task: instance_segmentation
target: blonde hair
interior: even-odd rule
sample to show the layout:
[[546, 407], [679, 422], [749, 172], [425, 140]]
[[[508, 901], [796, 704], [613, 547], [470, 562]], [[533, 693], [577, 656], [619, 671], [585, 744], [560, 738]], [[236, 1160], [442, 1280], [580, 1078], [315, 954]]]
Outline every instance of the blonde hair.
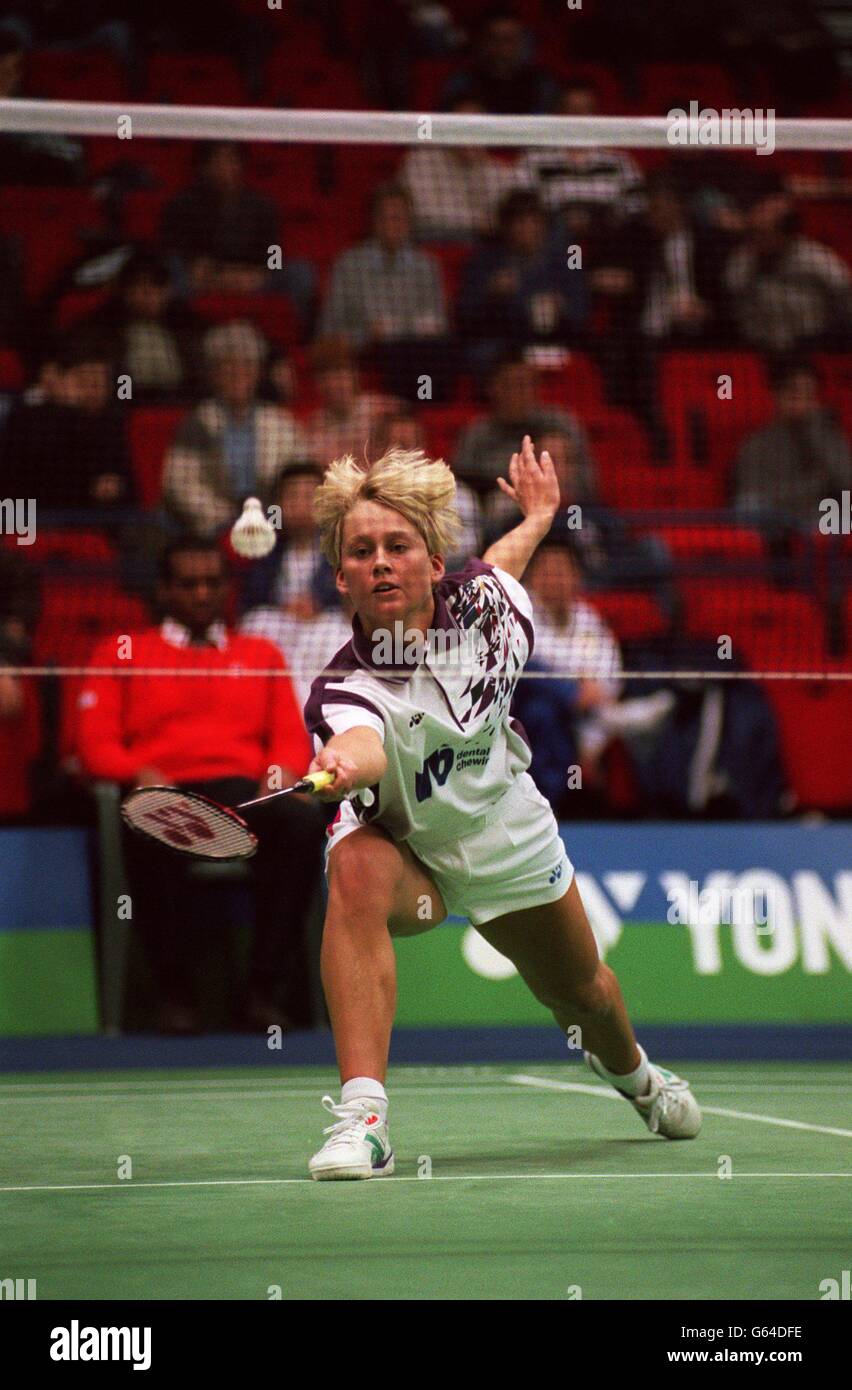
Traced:
[[347, 513], [360, 501], [371, 501], [390, 507], [402, 515], [423, 537], [429, 556], [451, 554], [463, 528], [455, 506], [456, 481], [449, 466], [442, 460], [430, 460], [421, 449], [407, 450], [392, 447], [374, 462], [357, 463], [352, 455], [346, 455], [332, 462], [314, 496], [314, 515], [319, 528], [322, 553], [336, 569], [340, 565], [343, 525]]

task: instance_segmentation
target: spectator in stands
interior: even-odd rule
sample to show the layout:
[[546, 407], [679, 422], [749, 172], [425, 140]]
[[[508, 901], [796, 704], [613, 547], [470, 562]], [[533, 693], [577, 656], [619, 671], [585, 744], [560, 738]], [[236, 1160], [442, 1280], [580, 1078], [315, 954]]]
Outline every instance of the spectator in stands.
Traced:
[[240, 624], [240, 632], [266, 639], [278, 648], [286, 662], [300, 708], [305, 708], [318, 669], [324, 669], [331, 663], [336, 653], [351, 640], [354, 610], [347, 595], [340, 595], [335, 591], [334, 603], [310, 616], [302, 616], [296, 611], [269, 603], [254, 608], [247, 613]]
[[[616, 705], [619, 718], [615, 726], [628, 748], [644, 815], [652, 819], [771, 819], [791, 812], [795, 799], [786, 784], [777, 723], [767, 694], [757, 681], [705, 679], [699, 674], [718, 664], [717, 639], [668, 637], [637, 644], [629, 659], [630, 668], [647, 673], [646, 678], [624, 682], [629, 698]], [[656, 680], [651, 674], [666, 668], [681, 674]], [[733, 672], [744, 669], [735, 653], [728, 665]], [[641, 717], [627, 717], [630, 709], [638, 709]]]
[[611, 400], [634, 409], [656, 433], [659, 452], [666, 452], [655, 410], [656, 360], [651, 348], [702, 346], [725, 340], [728, 332], [725, 299], [721, 281], [725, 242], [721, 231], [691, 221], [684, 201], [666, 170], [657, 171], [647, 180], [647, 205], [644, 214], [606, 232], [589, 247], [590, 279], [594, 292], [609, 314], [607, 334], [598, 349]]
[[3, 545], [0, 549], [0, 645], [5, 660], [10, 664], [27, 661], [31, 654], [32, 637], [40, 612], [40, 584], [36, 571], [16, 551], [16, 547]]
[[752, 432], [741, 445], [734, 467], [733, 502], [738, 512], [765, 511], [785, 512], [809, 530], [815, 529], [820, 521], [820, 502], [852, 487], [852, 457], [848, 440], [833, 413], [821, 403], [817, 372], [808, 362], [802, 360], [785, 362], [774, 373], [775, 416], [770, 423]]
[[[534, 656], [527, 668], [553, 674], [553, 679], [522, 682], [516, 708], [533, 747], [533, 775], [558, 814], [571, 815], [589, 811], [590, 798], [577, 793], [588, 792], [599, 779], [599, 761], [609, 739], [604, 716], [618, 700], [621, 656], [617, 640], [597, 610], [582, 598], [582, 573], [576, 548], [567, 544], [546, 543], [540, 546], [528, 570], [528, 586], [533, 600], [536, 641]], [[573, 767], [575, 777], [566, 776]]]
[[73, 53], [80, 50], [111, 50], [120, 61], [126, 61], [131, 48], [132, 38], [131, 24], [135, 7], [130, 0], [87, 0], [83, 3], [69, 0], [9, 0], [0, 30], [18, 35], [26, 47], [57, 52]]
[[474, 253], [465, 268], [459, 292], [457, 310], [459, 330], [471, 343], [467, 356], [473, 371], [482, 371], [496, 356], [510, 348], [545, 342], [564, 344], [576, 342], [589, 312], [584, 270], [570, 265], [561, 233], [555, 235], [536, 192], [518, 189], [505, 197], [499, 208], [500, 239]]
[[636, 327], [646, 340], [656, 344], [692, 344], [707, 340], [715, 332], [721, 318], [722, 300], [719, 272], [719, 239], [691, 222], [687, 210], [672, 181], [664, 171], [648, 179], [646, 213], [627, 231], [630, 261], [636, 289]]
[[318, 533], [313, 514], [314, 494], [323, 477], [324, 467], [307, 458], [289, 463], [282, 468], [272, 493], [277, 511], [272, 513], [274, 524], [281, 523], [275, 546], [269, 555], [251, 565], [243, 587], [242, 608], [274, 603], [284, 612], [303, 618], [312, 618], [325, 608], [337, 604], [337, 593], [332, 570], [320, 551]]
[[[416, 238], [421, 241], [471, 241], [496, 231], [496, 212], [501, 199], [522, 180], [517, 165], [495, 157], [483, 146], [445, 146], [425, 142], [407, 153], [403, 162], [400, 178], [411, 200]], [[459, 97], [450, 108], [452, 114], [480, 114], [484, 108], [474, 97]]]
[[380, 418], [401, 404], [387, 395], [362, 391], [356, 360], [345, 342], [328, 339], [314, 345], [312, 356], [313, 375], [321, 403], [308, 419], [305, 430], [307, 455], [326, 464], [348, 452], [360, 459], [368, 449], [372, 454], [372, 435]]
[[128, 257], [118, 274], [113, 292], [107, 301], [75, 326], [75, 331], [101, 341], [116, 361], [118, 370], [131, 377], [134, 402], [151, 403], [173, 395], [194, 392], [198, 384], [197, 369], [199, 321], [192, 311], [174, 298], [167, 263], [158, 253], [139, 248]]
[[732, 313], [744, 341], [758, 349], [776, 353], [817, 346], [847, 348], [852, 340], [852, 280], [848, 266], [828, 247], [798, 234], [794, 203], [785, 192], [759, 197], [748, 212], [746, 240], [730, 257], [724, 271], [725, 286], [730, 296]]
[[[82, 142], [60, 134], [8, 131], [0, 133], [0, 185], [80, 185], [85, 178], [85, 156]], [[25, 95], [22, 90], [24, 48], [20, 36], [7, 30], [0, 33], [0, 102], [18, 99]], [[27, 93], [28, 98], [38, 94]]]
[[283, 408], [259, 402], [257, 396], [266, 348], [265, 341], [249, 322], [233, 322], [210, 329], [204, 340], [204, 352], [214, 392], [182, 421], [165, 462], [163, 502], [168, 512], [195, 535], [212, 536], [236, 519], [243, 501], [254, 494], [266, 502], [282, 465], [304, 454], [303, 437], [292, 415]]
[[[457, 548], [454, 554], [445, 558], [447, 572], [462, 568], [469, 557], [481, 555], [482, 535], [482, 520], [479, 500], [474, 490], [457, 478], [455, 502], [462, 525]], [[373, 448], [373, 457], [382, 457], [392, 447], [407, 450], [420, 450], [429, 455], [426, 437], [421, 421], [414, 412], [403, 407], [399, 410], [390, 412], [379, 422]]]
[[198, 145], [195, 156], [195, 179], [191, 186], [171, 200], [164, 210], [160, 238], [167, 250], [175, 256], [182, 289], [199, 294], [253, 293], [267, 290], [288, 293], [303, 316], [308, 312], [314, 292], [314, 274], [305, 262], [285, 260], [281, 269], [270, 269], [270, 255], [281, 243], [279, 211], [272, 200], [245, 184], [245, 147], [228, 141], [204, 141]]
[[[593, 505], [597, 499], [591, 486], [592, 478], [582, 474], [578, 465], [579, 449], [579, 437], [559, 430], [548, 429], [535, 439], [539, 453], [546, 451], [550, 455], [560, 487], [560, 510], [577, 506], [581, 508]], [[519, 524], [519, 513], [516, 504], [502, 492], [496, 490], [486, 497], [483, 508], [485, 522], [491, 531], [500, 534], [510, 526]], [[581, 517], [583, 525], [577, 529], [579, 534], [586, 526], [586, 519]]]
[[343, 337], [354, 349], [369, 350], [391, 393], [413, 398], [425, 373], [432, 381], [432, 400], [440, 399], [448, 388], [448, 358], [452, 347], [446, 337], [448, 326], [440, 268], [435, 260], [412, 245], [412, 210], [404, 188], [386, 183], [374, 192], [371, 205], [371, 235], [367, 240], [341, 254], [333, 266], [329, 290], [320, 316], [319, 339]]
[[[465, 37], [449, 7], [426, 0], [386, 0], [381, 6], [366, 5], [361, 12], [360, 63], [367, 89], [376, 107], [393, 111], [418, 109], [411, 90], [411, 66], [424, 58], [444, 56], [458, 49]], [[339, 47], [341, 32], [337, 0], [321, 0], [321, 7], [325, 12], [327, 42], [331, 48]]]
[[[92, 657], [92, 666], [121, 668], [121, 676], [89, 677], [79, 698], [79, 749], [82, 766], [88, 777], [118, 781], [122, 786], [177, 785], [230, 805], [294, 783], [311, 761], [309, 741], [288, 678], [248, 673], [287, 669], [278, 651], [266, 641], [230, 632], [224, 622], [229, 584], [224, 558], [216, 543], [181, 536], [164, 551], [159, 598], [163, 622], [132, 637], [132, 659], [120, 659], [115, 638], [100, 643]], [[319, 803], [293, 797], [276, 804], [262, 831], [254, 868], [256, 919], [246, 993], [240, 1013], [243, 1026], [252, 1030], [311, 1023], [303, 926], [319, 870], [325, 818]], [[215, 914], [188, 873], [186, 861], [129, 836], [125, 843], [135, 924], [145, 940], [161, 995], [160, 1028], [167, 1032], [189, 1033], [199, 1029], [192, 979], [201, 937], [216, 930]], [[150, 679], [125, 675], [132, 668], [211, 669], [210, 675]], [[238, 682], [232, 677], [235, 666], [243, 672]]]
[[509, 8], [492, 9], [485, 17], [475, 43], [471, 62], [463, 69], [449, 78], [443, 94], [442, 107], [447, 110], [462, 96], [475, 98], [489, 114], [543, 115], [553, 110], [558, 91], [557, 83], [532, 57], [532, 37]]
[[[30, 777], [33, 762], [39, 750], [41, 722], [37, 688], [34, 681], [21, 677], [16, 673], [0, 674], [0, 821], [24, 815], [30, 808], [32, 795]], [[30, 660], [32, 637], [40, 606], [39, 583], [30, 563], [20, 558], [13, 548], [1, 547], [0, 552], [0, 666], [15, 667]]]
[[528, 432], [536, 443], [546, 431], [562, 432], [575, 442], [578, 496], [592, 497], [598, 489], [585, 431], [581, 424], [565, 411], [540, 405], [537, 398], [537, 380], [534, 368], [519, 354], [511, 354], [498, 361], [491, 371], [489, 382], [490, 414], [473, 422], [463, 430], [458, 440], [452, 465], [458, 476], [480, 492], [496, 486], [496, 478], [505, 474], [506, 458], [518, 450], [518, 442]]
[[135, 497], [126, 428], [126, 410], [115, 397], [115, 371], [99, 344], [80, 339], [68, 342], [43, 368], [39, 390], [12, 406], [3, 435], [1, 470], [5, 495], [34, 497], [41, 509], [73, 509], [96, 510], [106, 516], [111, 510], [132, 505]]
[[[547, 214], [561, 214], [572, 236], [584, 234], [601, 216], [614, 224], [641, 211], [643, 180], [642, 169], [627, 152], [599, 147], [551, 147], [529, 149], [521, 156], [520, 169], [526, 182], [537, 191]], [[599, 114], [599, 100], [594, 85], [587, 81], [577, 80], [565, 84], [559, 95], [554, 114], [575, 117], [591, 117]]]

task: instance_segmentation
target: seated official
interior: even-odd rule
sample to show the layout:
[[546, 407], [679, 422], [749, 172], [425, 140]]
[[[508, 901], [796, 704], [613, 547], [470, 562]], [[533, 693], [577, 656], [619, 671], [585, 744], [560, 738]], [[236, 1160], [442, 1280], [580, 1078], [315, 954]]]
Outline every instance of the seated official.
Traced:
[[[79, 698], [78, 748], [83, 771], [90, 777], [116, 780], [126, 786], [175, 785], [232, 805], [294, 784], [310, 762], [309, 741], [280, 650], [263, 639], [231, 632], [225, 622], [229, 580], [223, 555], [214, 543], [186, 537], [172, 542], [163, 554], [158, 595], [163, 618], [160, 627], [104, 640], [92, 654], [91, 666], [115, 668], [116, 676], [90, 677]], [[295, 796], [271, 806], [252, 866], [256, 914], [247, 985], [238, 1018], [244, 1028], [263, 1031], [272, 1024], [308, 1026], [311, 1021], [303, 925], [319, 873], [326, 817], [321, 805]], [[188, 861], [127, 834], [126, 848], [134, 920], [143, 936], [161, 995], [160, 1030], [185, 1033], [200, 1029], [193, 986], [197, 931], [208, 937], [217, 927], [205, 905], [204, 921], [199, 921], [199, 884], [188, 875]], [[186, 675], [144, 675], [147, 670], [186, 670]]]

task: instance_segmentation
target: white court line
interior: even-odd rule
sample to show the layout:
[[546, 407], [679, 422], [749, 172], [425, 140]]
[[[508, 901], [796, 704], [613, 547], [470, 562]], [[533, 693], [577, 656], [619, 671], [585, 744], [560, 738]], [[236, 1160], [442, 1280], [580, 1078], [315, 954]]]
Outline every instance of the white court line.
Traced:
[[[627, 1180], [688, 1178], [721, 1181], [716, 1170], [693, 1172], [647, 1173], [595, 1173], [579, 1172], [442, 1175], [433, 1174], [429, 1179], [395, 1174], [389, 1182], [369, 1183], [381, 1187], [403, 1183], [551, 1180]], [[260, 1178], [256, 1179], [132, 1181], [95, 1184], [0, 1186], [0, 1193], [103, 1191], [112, 1190], [218, 1187], [270, 1186], [302, 1184], [315, 1185], [315, 1180], [308, 1178]], [[736, 1172], [725, 1182], [737, 1179], [852, 1179], [852, 1172], [775, 1172]]]
[[[185, 1078], [173, 1082], [72, 1082], [0, 1084], [0, 1097], [25, 1097], [78, 1098], [92, 1095], [106, 1098], [117, 1092], [130, 1096], [163, 1095], [166, 1088], [170, 1094], [187, 1094], [202, 1090], [207, 1094], [235, 1095], [271, 1094], [268, 1089], [270, 1081], [258, 1079], [256, 1084], [241, 1078], [210, 1080]], [[721, 1081], [710, 1083], [699, 1076], [696, 1083], [704, 1091], [755, 1094], [769, 1093], [810, 1095], [814, 1093], [852, 1095], [852, 1084], [825, 1083], [775, 1082], [733, 1083]], [[513, 1076], [498, 1076], [492, 1081], [473, 1080], [452, 1086], [442, 1081], [409, 1081], [405, 1078], [393, 1078], [390, 1083], [391, 1090], [398, 1093], [425, 1090], [470, 1092], [480, 1089], [503, 1089], [517, 1078]], [[328, 1077], [289, 1085], [283, 1082], [276, 1085], [275, 1094], [298, 1096], [315, 1094], [326, 1086], [337, 1086], [336, 1074], [326, 1073]], [[555, 1078], [541, 1077], [539, 1081], [557, 1084]], [[591, 1087], [595, 1094], [600, 1093], [601, 1087]], [[451, 1068], [446, 1074], [458, 1078]], [[576, 1089], [583, 1083], [570, 1083]]]
[[[258, 1089], [224, 1091], [137, 1090], [131, 1092], [102, 1094], [90, 1093], [85, 1091], [61, 1094], [54, 1093], [49, 1096], [50, 1102], [65, 1101], [127, 1102], [136, 1103], [142, 1099], [152, 1098], [158, 1101], [180, 1101], [184, 1103], [257, 1099], [318, 1099], [329, 1087], [317, 1086], [305, 1090], [281, 1089], [263, 1091]], [[478, 1085], [474, 1083], [466, 1086], [422, 1085], [392, 1089], [391, 1096], [417, 1091], [438, 1096], [454, 1094], [467, 1095], [507, 1095], [507, 1083]], [[43, 1098], [37, 1093], [24, 1094], [3, 1094], [3, 1103], [13, 1100], [37, 1103]], [[338, 1082], [330, 1083], [330, 1090], [338, 1090]]]
[[[213, 1103], [280, 1102], [300, 1100], [319, 1102], [323, 1091], [337, 1092], [336, 1082], [327, 1087], [315, 1087], [305, 1090], [288, 1089], [233, 1091], [136, 1090], [131, 1092], [102, 1094], [87, 1092], [77, 1092], [42, 1096], [36, 1093], [2, 1095], [3, 1105], [11, 1102], [34, 1106], [71, 1102], [83, 1106], [93, 1103], [103, 1103], [139, 1105], [150, 1099], [158, 1103], [209, 1104]], [[534, 1096], [536, 1090], [566, 1090], [618, 1099], [597, 1087], [589, 1086], [584, 1089], [581, 1083], [545, 1083], [542, 1078], [535, 1086], [523, 1082], [524, 1089], [519, 1092], [508, 1081], [498, 1085], [440, 1086], [422, 1085], [390, 1089], [391, 1103], [400, 1103], [405, 1096], [420, 1095], [427, 1097], [469, 1096], [473, 1097], [504, 1096], [511, 1090], [511, 1094]], [[749, 1118], [792, 1127], [815, 1128], [799, 1122], [767, 1119], [753, 1114], [701, 1105], [705, 1113]], [[729, 1088], [700, 1087], [702, 1094], [727, 1095]], [[776, 1098], [791, 1095], [812, 1096], [810, 1089], [799, 1092], [775, 1092]], [[830, 1133], [852, 1136], [852, 1130], [826, 1129]], [[743, 1088], [752, 1099], [760, 1099], [761, 1095], [752, 1088]], [[850, 1088], [837, 1088], [837, 1093], [848, 1097]]]
[[[708, 1106], [701, 1106], [704, 1113], [725, 1117], [741, 1119], [782, 1127], [821, 1133], [835, 1136], [852, 1138], [852, 1130], [838, 1128], [723, 1108]], [[508, 1078], [512, 1083], [533, 1088], [578, 1093], [597, 1096], [609, 1100], [622, 1100], [621, 1096], [608, 1088], [578, 1083], [561, 1082], [520, 1074]]]

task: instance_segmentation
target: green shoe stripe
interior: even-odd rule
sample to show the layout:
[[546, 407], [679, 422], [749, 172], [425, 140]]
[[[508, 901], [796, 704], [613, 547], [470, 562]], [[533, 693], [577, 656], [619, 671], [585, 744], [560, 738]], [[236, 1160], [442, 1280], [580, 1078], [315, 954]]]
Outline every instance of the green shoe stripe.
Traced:
[[384, 1148], [380, 1140], [374, 1134], [368, 1133], [364, 1135], [365, 1141], [373, 1147], [379, 1160], [384, 1159]]

